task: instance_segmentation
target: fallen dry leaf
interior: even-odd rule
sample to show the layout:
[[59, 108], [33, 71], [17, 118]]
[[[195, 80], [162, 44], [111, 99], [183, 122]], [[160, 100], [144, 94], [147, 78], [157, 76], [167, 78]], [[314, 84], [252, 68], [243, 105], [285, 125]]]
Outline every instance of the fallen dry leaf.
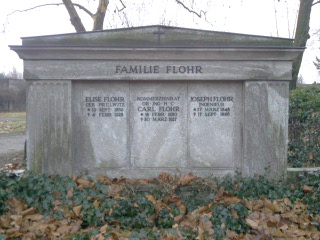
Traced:
[[123, 186], [116, 184], [111, 184], [110, 186], [109, 184], [108, 195], [109, 196], [121, 196], [121, 192], [123, 191]]
[[165, 172], [161, 173], [158, 177], [158, 180], [168, 183], [173, 181], [174, 178], [172, 176]]
[[31, 215], [35, 213], [36, 212], [36, 208], [32, 207], [30, 208], [25, 210], [21, 212], [21, 214], [23, 217], [27, 215]]
[[19, 200], [15, 197], [11, 199], [9, 199], [7, 200], [8, 204], [16, 211], [16, 213], [20, 214], [25, 208], [24, 203], [20, 200]]
[[147, 195], [146, 198], [155, 205], [156, 205], [157, 202], [155, 198], [151, 195]]
[[239, 235], [235, 232], [228, 229], [226, 232], [226, 235], [227, 239], [239, 239]]
[[184, 186], [188, 185], [194, 180], [198, 178], [197, 176], [192, 173], [189, 173], [189, 174], [182, 176], [178, 181], [177, 186]]
[[93, 204], [93, 205], [95, 208], [99, 208], [100, 204], [101, 203], [97, 200], [95, 200]]
[[76, 181], [79, 185], [79, 188], [81, 186], [85, 187], [89, 187], [93, 184], [87, 179], [79, 178], [78, 177]]
[[39, 214], [35, 214], [33, 215], [29, 215], [25, 217], [27, 219], [33, 221], [41, 221], [43, 219], [43, 215]]
[[105, 233], [109, 227], [109, 225], [107, 224], [105, 225], [101, 227], [100, 227], [99, 231], [103, 233]]
[[205, 233], [206, 232], [210, 235], [212, 235], [214, 233], [213, 226], [212, 222], [209, 220], [205, 220], [207, 219], [206, 215], [203, 215], [200, 219], [199, 225], [198, 228], [199, 228], [199, 232]]
[[268, 199], [264, 199], [264, 205], [265, 207], [273, 212], [281, 212], [281, 206], [275, 201], [272, 202]]
[[313, 188], [312, 186], [304, 185], [303, 184], [302, 188], [305, 193], [307, 193], [312, 192]]
[[63, 205], [63, 204], [60, 200], [56, 200], [51, 203], [51, 204], [56, 206]]
[[69, 234], [72, 228], [72, 226], [61, 226], [56, 230], [57, 234], [58, 232], [60, 236], [63, 235], [67, 234], [68, 232]]
[[253, 220], [248, 218], [247, 217], [246, 222], [250, 227], [254, 229], [258, 229], [259, 223], [259, 221], [257, 220]]
[[70, 188], [72, 189], [69, 189], [67, 193], [66, 198], [70, 198], [73, 197], [74, 193], [74, 188]]
[[239, 198], [234, 196], [235, 195], [230, 194], [227, 192], [222, 188], [220, 188], [216, 195], [215, 200], [216, 203], [225, 204], [225, 205], [229, 205], [239, 202], [243, 201]]
[[82, 205], [77, 206], [73, 207], [73, 211], [76, 216], [79, 217], [81, 213], [82, 207]]
[[309, 152], [308, 154], [308, 158], [311, 160], [315, 159], [314, 158], [313, 152]]

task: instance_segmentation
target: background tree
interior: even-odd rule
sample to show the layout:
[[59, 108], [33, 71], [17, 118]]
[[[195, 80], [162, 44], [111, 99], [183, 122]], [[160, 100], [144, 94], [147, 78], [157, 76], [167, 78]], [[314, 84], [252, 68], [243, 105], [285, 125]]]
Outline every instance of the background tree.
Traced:
[[25, 110], [26, 96], [26, 84], [25, 80], [22, 79], [22, 74], [17, 71], [15, 67], [8, 73], [3, 73], [5, 72], [0, 73], [0, 111], [21, 110]]
[[[93, 22], [93, 31], [98, 30], [102, 30], [108, 5], [109, 5], [109, 0], [99, 0], [99, 1], [96, 13], [93, 14], [93, 13], [86, 8], [81, 5], [77, 4], [75, 4], [70, 0], [62, 0], [62, 1], [66, 8], [70, 16], [70, 19], [71, 23], [74, 27], [77, 32], [82, 32], [86, 31], [84, 26], [75, 8], [76, 7], [77, 7], [85, 12], [92, 18]], [[119, 1], [122, 2], [121, 0]]]
[[[89, 9], [73, 0], [63, 0], [59, 3], [49, 3], [33, 7], [22, 11], [26, 11], [41, 7], [52, 5], [60, 6], [65, 6], [66, 9], [69, 15], [70, 21], [77, 33], [87, 31], [83, 23], [84, 19], [82, 19], [83, 15], [79, 15], [80, 11], [82, 11], [90, 17], [93, 22], [93, 26], [91, 30], [101, 30], [103, 29], [110, 0], [86, 0], [96, 5], [96, 11], [94, 12], [90, 11]], [[294, 47], [306, 47], [307, 40], [310, 38], [309, 32], [310, 18], [312, 7], [320, 2], [319, 0], [300, 0], [300, 5], [294, 39]], [[185, 0], [171, 0], [174, 4], [174, 2], [182, 9], [189, 13], [195, 19], [202, 19], [208, 22], [206, 19], [206, 10], [210, 9], [209, 4], [207, 8], [202, 6], [203, 9], [196, 7], [199, 2], [192, 0], [189, 1]], [[132, 14], [130, 16], [122, 10], [126, 9], [126, 0], [114, 0], [112, 1], [118, 5], [115, 12], [119, 13], [119, 16], [122, 15], [121, 20], [123, 22], [123, 26], [129, 27], [133, 25]], [[290, 89], [295, 89], [302, 60], [303, 54], [300, 54], [298, 58], [293, 63], [293, 71], [292, 75], [293, 79], [290, 83]], [[135, 14], [136, 18], [140, 18], [140, 14]], [[129, 10], [130, 13], [136, 9], [131, 9], [132, 5]], [[230, 3], [229, 8], [235, 3]], [[109, 19], [111, 23], [115, 19]]]
[[[76, 32], [85, 32], [87, 31], [77, 10], [80, 10], [87, 14], [93, 21], [93, 26], [90, 30], [94, 31], [103, 30], [104, 28], [104, 23], [110, 0], [97, 0], [97, 11], [94, 13], [86, 7], [78, 3], [75, 3], [71, 0], [62, 0], [62, 3], [48, 3], [35, 6], [27, 9], [21, 10], [16, 10], [8, 15], [11, 15], [17, 12], [24, 12], [36, 9], [36, 8], [52, 6], [65, 6], [70, 18], [70, 21]], [[184, 3], [184, 1], [180, 0], [170, 0], [180, 6], [185, 10], [189, 12], [198, 18], [202, 18], [208, 23], [209, 23], [206, 18], [206, 13], [208, 12], [202, 10], [198, 11], [191, 9], [195, 4], [193, 1], [189, 4]], [[120, 3], [120, 8], [117, 7], [117, 12], [119, 13], [123, 11], [126, 7], [125, 0], [113, 0]], [[127, 15], [125, 13], [124, 16], [125, 20], [124, 25], [128, 27], [133, 20], [126, 19]], [[88, 0], [88, 2], [92, 2], [96, 1], [96, 0]]]
[[[310, 17], [312, 9], [312, 5], [313, 6], [320, 3], [320, 1], [318, 0], [300, 0], [300, 4], [297, 23], [295, 34], [294, 43], [294, 47], [300, 47], [305, 48], [307, 42], [310, 37], [309, 33], [310, 27]], [[302, 52], [293, 62], [292, 81], [290, 81], [290, 89], [295, 89], [297, 84], [299, 71], [300, 69], [303, 56]]]
[[0, 73], [0, 79], [23, 79], [22, 73], [18, 72], [16, 68], [14, 67], [13, 66], [12, 70], [7, 73], [4, 72]]
[[315, 64], [316, 69], [320, 71], [320, 58], [316, 57], [316, 61], [314, 62], [314, 66]]
[[[307, 42], [310, 37], [309, 33], [310, 27], [310, 17], [313, 6], [320, 3], [320, 0], [300, 0], [300, 4], [297, 22], [295, 33], [294, 42], [294, 47], [300, 47], [305, 48]], [[96, 14], [89, 13], [91, 12], [87, 10], [84, 7], [80, 8], [90, 15], [94, 21], [94, 25], [93, 30], [102, 30], [106, 12], [107, 8], [109, 4], [109, 0], [99, 0], [99, 3]], [[78, 15], [74, 5], [71, 0], [63, 0], [64, 5], [67, 9], [70, 16], [70, 20], [72, 24], [75, 28], [77, 32], [86, 31]], [[302, 52], [293, 62], [292, 82], [290, 80], [290, 89], [295, 89], [297, 84], [299, 71], [300, 69], [303, 56]], [[196, 12], [186, 5], [183, 1], [179, 0], [175, 0], [176, 3], [194, 15], [200, 18], [206, 18], [206, 12], [204, 11]], [[125, 6], [121, 0], [120, 1], [125, 8]]]

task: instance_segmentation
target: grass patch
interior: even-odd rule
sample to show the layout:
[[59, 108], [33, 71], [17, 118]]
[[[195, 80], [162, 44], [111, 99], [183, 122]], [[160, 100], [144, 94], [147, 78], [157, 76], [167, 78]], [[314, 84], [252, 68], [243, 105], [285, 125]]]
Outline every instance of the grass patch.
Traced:
[[7, 120], [3, 121], [0, 121], [0, 133], [9, 133], [24, 132], [26, 129], [26, 120], [17, 120], [9, 121], [11, 120]]
[[0, 117], [8, 118], [11, 117], [9, 118], [14, 117], [26, 117], [26, 112], [0, 112]]

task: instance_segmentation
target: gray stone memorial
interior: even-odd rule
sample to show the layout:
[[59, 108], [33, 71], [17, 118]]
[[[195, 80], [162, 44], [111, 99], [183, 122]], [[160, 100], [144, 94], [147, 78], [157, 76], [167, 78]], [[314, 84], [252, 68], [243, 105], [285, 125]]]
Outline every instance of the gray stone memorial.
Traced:
[[245, 176], [260, 174], [276, 179], [286, 176], [287, 152], [288, 86], [291, 79], [292, 61], [303, 49], [292, 48], [292, 39], [286, 39], [160, 26], [149, 26], [136, 28], [22, 38], [22, 46], [10, 46], [24, 61], [24, 77], [28, 83], [27, 109], [28, 169], [39, 173], [67, 175], [84, 172], [92, 175], [103, 174], [115, 177], [152, 177], [164, 172], [175, 174], [192, 172], [201, 176], [221, 176], [238, 172]]

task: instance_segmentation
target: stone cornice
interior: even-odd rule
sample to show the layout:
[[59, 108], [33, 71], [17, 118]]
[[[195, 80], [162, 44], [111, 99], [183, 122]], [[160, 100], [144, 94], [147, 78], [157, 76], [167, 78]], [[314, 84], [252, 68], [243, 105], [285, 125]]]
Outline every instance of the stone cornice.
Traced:
[[53, 46], [10, 46], [10, 48], [16, 52], [21, 59], [28, 60], [136, 60], [147, 61], [158, 60], [165, 61], [169, 60], [174, 61], [188, 60], [199, 61], [254, 61], [293, 61], [298, 55], [304, 51], [304, 48], [255, 47], [250, 48], [246, 47], [227, 47], [223, 48], [219, 47], [215, 48], [167, 48], [123, 48], [95, 47]]

